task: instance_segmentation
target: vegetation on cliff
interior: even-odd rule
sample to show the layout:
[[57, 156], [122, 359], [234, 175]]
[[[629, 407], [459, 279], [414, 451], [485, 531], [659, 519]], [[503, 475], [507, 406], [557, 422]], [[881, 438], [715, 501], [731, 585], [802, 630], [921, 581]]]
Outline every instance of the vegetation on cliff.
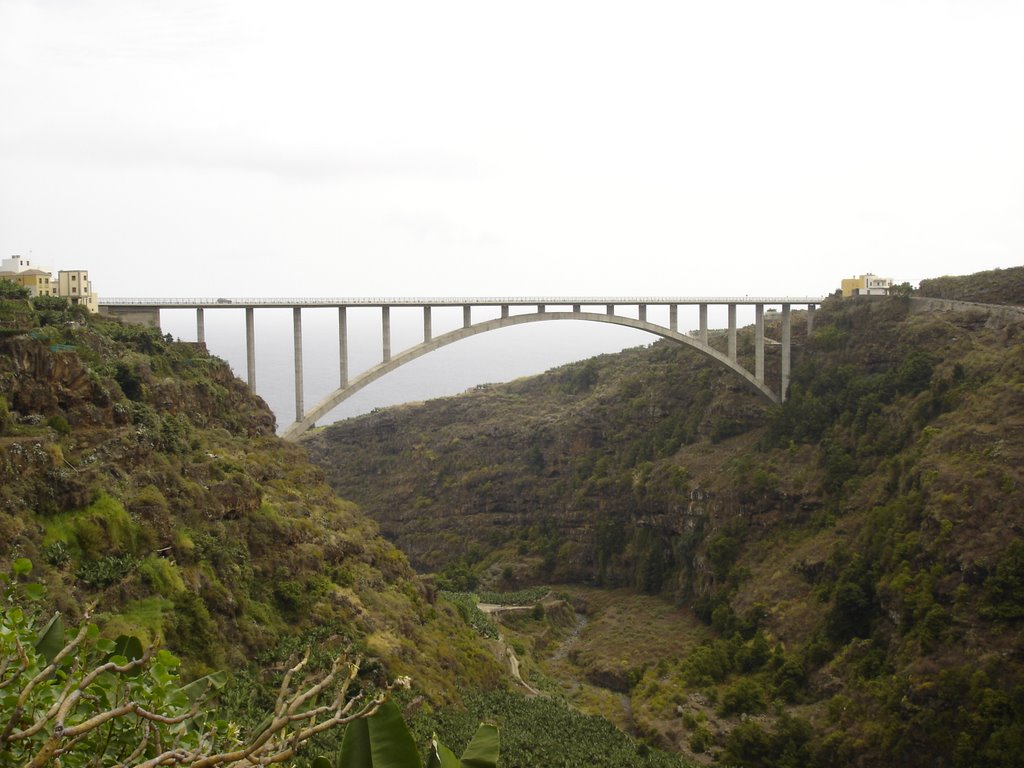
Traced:
[[171, 342], [156, 331], [86, 314], [59, 301], [26, 299], [9, 293], [0, 303], [7, 319], [0, 335], [0, 566], [22, 557], [31, 560], [53, 606], [75, 625], [89, 603], [97, 606], [92, 618], [108, 638], [128, 633], [170, 649], [181, 658], [186, 679], [222, 669], [234, 673], [218, 705], [237, 722], [252, 725], [273, 707], [276, 680], [290, 660], [312, 645], [311, 667], [324, 670], [341, 651], [365, 657], [361, 681], [370, 688], [398, 675], [413, 675], [416, 690], [437, 705], [457, 701], [455, 681], [484, 689], [503, 684], [502, 672], [492, 655], [453, 607], [435, 599], [433, 591], [418, 579], [405, 558], [354, 505], [335, 496], [299, 448], [275, 438], [273, 414], [220, 362], [199, 345]]
[[[799, 337], [789, 397], [784, 407], [771, 406], [688, 351], [661, 344], [560, 368], [540, 377], [342, 422], [305, 441], [332, 482], [364, 506], [421, 568], [438, 570], [447, 582], [516, 586], [559, 580], [619, 586], [665, 595], [706, 624], [706, 638], [655, 662], [639, 654], [626, 674], [634, 725], [656, 743], [739, 765], [1018, 765], [1024, 742], [1024, 653], [1019, 634], [1024, 616], [1024, 434], [1024, 318], [1004, 309], [935, 310], [911, 297], [830, 300], [818, 311], [810, 338]], [[979, 300], [991, 276], [961, 281], [960, 299]]]
[[965, 276], [946, 276], [922, 280], [918, 288], [918, 294], [922, 296], [971, 302], [1024, 306], [1024, 266], [1004, 269], [998, 269]]

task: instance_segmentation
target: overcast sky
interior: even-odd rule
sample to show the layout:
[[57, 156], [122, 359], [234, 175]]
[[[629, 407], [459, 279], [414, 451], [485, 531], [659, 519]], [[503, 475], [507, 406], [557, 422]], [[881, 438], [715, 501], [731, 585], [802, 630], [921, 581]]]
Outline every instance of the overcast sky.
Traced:
[[1024, 264], [1024, 2], [977, 0], [574, 2], [266, 2], [262, 0], [0, 0], [0, 255], [23, 254], [44, 267], [89, 269], [97, 292], [109, 296], [756, 295], [822, 295], [835, 289], [841, 277], [871, 270], [899, 281]]

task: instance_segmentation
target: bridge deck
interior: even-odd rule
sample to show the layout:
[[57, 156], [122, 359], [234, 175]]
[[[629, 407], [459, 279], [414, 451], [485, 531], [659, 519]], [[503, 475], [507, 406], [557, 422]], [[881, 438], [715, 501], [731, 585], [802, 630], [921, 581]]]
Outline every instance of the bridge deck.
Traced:
[[105, 298], [100, 301], [101, 305], [110, 307], [193, 308], [265, 307], [269, 308], [320, 307], [365, 307], [483, 306], [517, 306], [540, 305], [564, 306], [577, 305], [635, 305], [642, 304], [650, 306], [669, 305], [731, 304], [742, 305], [771, 304], [817, 305], [823, 303], [824, 297], [745, 296], [741, 297], [667, 297], [617, 296], [595, 297], [538, 296], [534, 297], [389, 297], [269, 298], [263, 297], [221, 298]]

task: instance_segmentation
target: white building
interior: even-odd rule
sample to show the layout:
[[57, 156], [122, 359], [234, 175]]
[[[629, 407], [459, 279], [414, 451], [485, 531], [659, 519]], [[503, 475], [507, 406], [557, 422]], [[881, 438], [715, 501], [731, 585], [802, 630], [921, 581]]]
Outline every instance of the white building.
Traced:
[[879, 277], [871, 273], [866, 274], [842, 280], [841, 287], [843, 297], [863, 295], [887, 295], [893, 283], [892, 279]]

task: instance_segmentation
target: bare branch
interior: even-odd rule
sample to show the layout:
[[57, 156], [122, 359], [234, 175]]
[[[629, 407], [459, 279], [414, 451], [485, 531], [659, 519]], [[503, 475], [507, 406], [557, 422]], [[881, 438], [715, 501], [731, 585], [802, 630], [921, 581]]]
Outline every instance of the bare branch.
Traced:
[[[35, 687], [54, 673], [64, 659], [74, 651], [85, 640], [88, 630], [88, 624], [83, 624], [74, 638], [55, 656], [53, 660], [26, 685], [18, 699], [18, 707], [22, 706]], [[19, 650], [24, 653], [19, 643]]]
[[289, 690], [292, 676], [300, 671], [305, 666], [308, 661], [310, 653], [310, 649], [307, 649], [301, 661], [286, 672], [282, 680], [279, 690], [279, 694], [275, 703], [274, 712], [275, 715], [280, 714], [283, 710], [285, 699]]

